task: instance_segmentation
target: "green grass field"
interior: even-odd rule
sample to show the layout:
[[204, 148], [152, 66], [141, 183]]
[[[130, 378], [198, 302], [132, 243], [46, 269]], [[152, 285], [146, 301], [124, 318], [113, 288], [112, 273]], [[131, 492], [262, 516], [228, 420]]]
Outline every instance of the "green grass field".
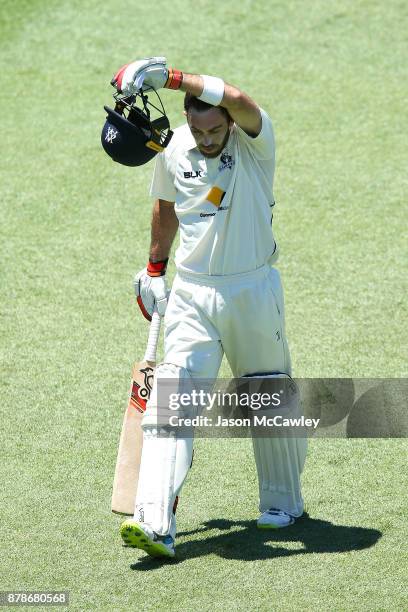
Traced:
[[[270, 535], [255, 530], [258, 491], [250, 440], [197, 440], [194, 466], [185, 486], [178, 513], [178, 561], [168, 564], [150, 560], [137, 551], [122, 548], [118, 532], [120, 519], [110, 513], [111, 484], [132, 362], [140, 356], [148, 331], [135, 306], [131, 283], [134, 272], [145, 266], [149, 242], [151, 203], [147, 195], [152, 166], [129, 170], [111, 163], [98, 142], [104, 119], [103, 105], [111, 102], [110, 78], [118, 67], [132, 58], [163, 54], [181, 70], [218, 75], [248, 92], [274, 119], [277, 144], [275, 233], [281, 248], [280, 266], [285, 288], [287, 327], [296, 377], [407, 377], [407, 248], [405, 215], [407, 186], [407, 8], [405, 2], [264, 0], [133, 3], [68, 0], [2, 0], [0, 8], [1, 200], [1, 495], [0, 513], [1, 555], [0, 590], [70, 590], [72, 610], [407, 610], [406, 440], [312, 440], [303, 480], [307, 515], [292, 528]], [[162, 96], [173, 126], [182, 123], [182, 96], [166, 91]]]

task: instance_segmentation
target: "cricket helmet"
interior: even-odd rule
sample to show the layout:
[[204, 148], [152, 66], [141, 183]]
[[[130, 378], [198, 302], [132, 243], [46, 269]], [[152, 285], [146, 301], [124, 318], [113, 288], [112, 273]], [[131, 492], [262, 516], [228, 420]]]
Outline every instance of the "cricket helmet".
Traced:
[[[141, 91], [131, 96], [125, 97], [118, 93], [114, 94], [115, 104], [114, 110], [104, 105], [107, 116], [101, 135], [101, 143], [106, 153], [115, 161], [126, 166], [139, 166], [148, 162], [159, 152], [163, 151], [170, 141], [173, 134], [162, 103], [156, 91], [152, 90], [160, 101], [161, 109], [149, 102], [147, 94]], [[152, 113], [155, 109], [158, 118], [152, 119]]]

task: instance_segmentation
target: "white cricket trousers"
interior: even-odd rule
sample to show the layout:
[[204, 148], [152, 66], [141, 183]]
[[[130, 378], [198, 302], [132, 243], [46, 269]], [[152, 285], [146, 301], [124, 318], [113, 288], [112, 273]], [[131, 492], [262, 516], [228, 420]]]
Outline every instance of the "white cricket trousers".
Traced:
[[179, 272], [174, 281], [165, 317], [165, 362], [173, 363], [188, 370], [193, 377], [216, 379], [224, 352], [235, 378], [258, 372], [281, 372], [291, 374], [290, 357], [285, 333], [283, 292], [279, 272], [268, 265], [255, 271], [231, 276], [201, 276]]
[[[248, 273], [228, 276], [205, 276], [178, 272], [174, 281], [165, 316], [164, 361], [157, 369], [155, 382], [143, 423], [145, 433], [140, 480], [136, 503], [135, 516], [151, 522], [158, 533], [168, 533], [172, 519], [171, 508], [187, 474], [192, 455], [192, 439], [186, 440], [171, 452], [171, 462], [177, 466], [172, 475], [163, 473], [168, 467], [170, 455], [162, 454], [155, 448], [148, 428], [156, 409], [157, 388], [161, 377], [165, 378], [174, 375], [174, 366], [187, 371], [193, 378], [216, 379], [224, 353], [236, 378], [257, 373], [280, 372], [291, 375], [291, 363], [285, 331], [283, 294], [279, 271], [266, 265], [259, 269]], [[259, 508], [262, 513], [272, 507], [283, 510], [298, 517], [304, 512], [299, 478], [306, 458], [306, 439], [290, 437], [278, 437], [252, 439], [258, 476], [260, 501]]]

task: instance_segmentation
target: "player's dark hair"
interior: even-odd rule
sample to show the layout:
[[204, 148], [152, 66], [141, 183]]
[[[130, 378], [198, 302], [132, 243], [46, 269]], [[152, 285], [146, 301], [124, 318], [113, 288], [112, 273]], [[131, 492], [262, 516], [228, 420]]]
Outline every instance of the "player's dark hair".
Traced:
[[[198, 112], [203, 112], [209, 109], [214, 108], [214, 106], [203, 101], [198, 98], [190, 93], [186, 92], [184, 99], [184, 109], [186, 113], [192, 108]], [[226, 117], [228, 122], [232, 121], [232, 119], [226, 108], [220, 106], [216, 106]]]

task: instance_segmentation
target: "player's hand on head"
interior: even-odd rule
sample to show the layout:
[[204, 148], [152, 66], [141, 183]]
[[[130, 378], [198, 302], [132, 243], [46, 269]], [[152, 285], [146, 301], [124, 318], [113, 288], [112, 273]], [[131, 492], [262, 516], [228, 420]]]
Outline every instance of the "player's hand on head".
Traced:
[[[151, 320], [155, 306], [159, 315], [164, 316], [167, 305], [169, 291], [164, 274], [168, 260], [164, 262], [158, 262], [158, 264], [152, 264], [149, 262], [148, 267], [137, 273], [134, 279], [134, 287], [138, 304], [142, 313], [147, 320]], [[151, 276], [157, 274], [157, 270], [161, 267], [160, 274]]]
[[168, 79], [168, 71], [166, 65], [167, 61], [165, 57], [152, 57], [134, 61], [121, 67], [114, 76], [111, 83], [116, 88], [118, 92], [127, 95], [133, 95], [141, 89], [146, 90], [151, 88], [158, 89], [163, 88]]

